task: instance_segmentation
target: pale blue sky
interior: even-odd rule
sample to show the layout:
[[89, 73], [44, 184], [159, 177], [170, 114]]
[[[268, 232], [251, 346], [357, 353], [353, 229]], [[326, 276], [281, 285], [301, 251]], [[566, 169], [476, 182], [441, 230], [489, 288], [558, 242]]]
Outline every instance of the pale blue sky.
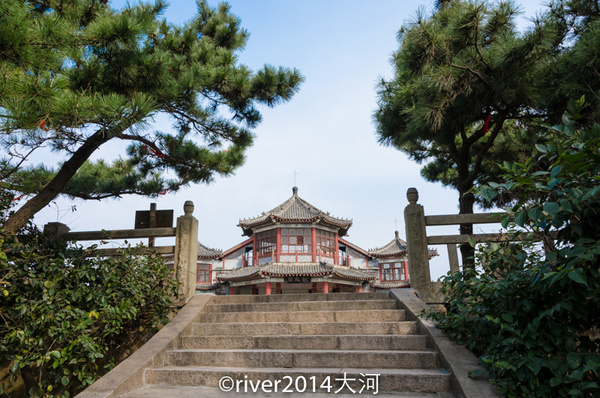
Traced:
[[[381, 246], [393, 239], [396, 223], [401, 236], [405, 237], [403, 217], [407, 188], [416, 187], [420, 192], [426, 214], [457, 214], [457, 195], [454, 190], [424, 181], [419, 174], [420, 167], [398, 151], [378, 145], [371, 116], [376, 107], [375, 86], [379, 76], [391, 77], [390, 55], [397, 48], [396, 33], [422, 6], [431, 9], [433, 1], [378, 0], [371, 1], [337, 0], [237, 0], [228, 2], [251, 35], [247, 46], [239, 55], [240, 62], [258, 70], [264, 63], [298, 68], [306, 78], [298, 94], [289, 102], [271, 109], [263, 108], [263, 121], [254, 131], [257, 137], [254, 146], [247, 152], [247, 162], [230, 178], [218, 178], [213, 184], [192, 186], [173, 195], [165, 195], [154, 200], [160, 209], [175, 209], [176, 216], [182, 214], [183, 202], [191, 199], [195, 204], [195, 215], [200, 221], [199, 239], [206, 245], [226, 250], [242, 241], [241, 229], [236, 226], [240, 218], [253, 217], [278, 205], [291, 196], [295, 172], [300, 196], [315, 206], [336, 216], [354, 219], [347, 239], [365, 249]], [[74, 231], [133, 228], [135, 210], [147, 210], [152, 200], [138, 197], [126, 197], [120, 200], [93, 202], [60, 200], [34, 219], [39, 225], [59, 218]], [[182, 24], [196, 12], [195, 0], [173, 0], [165, 15], [168, 20]], [[432, 260], [432, 277], [439, 277], [448, 271], [445, 248], [438, 247], [442, 257]], [[520, 1], [529, 17], [542, 8], [540, 0]], [[113, 143], [97, 156], [109, 158], [123, 149], [122, 143]], [[452, 227], [430, 231], [438, 234], [457, 232], [457, 228]], [[64, 211], [73, 204], [77, 206], [77, 212]], [[120, 7], [125, 1], [112, 1], [113, 7]], [[169, 126], [159, 120], [158, 127], [166, 130]]]

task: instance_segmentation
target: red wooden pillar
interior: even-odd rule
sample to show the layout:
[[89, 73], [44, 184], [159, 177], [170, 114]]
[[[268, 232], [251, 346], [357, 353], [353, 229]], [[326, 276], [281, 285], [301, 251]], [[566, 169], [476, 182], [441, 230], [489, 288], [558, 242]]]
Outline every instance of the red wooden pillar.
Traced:
[[253, 234], [252, 239], [252, 244], [253, 250], [252, 254], [253, 260], [252, 265], [254, 266], [258, 265], [258, 249], [256, 245], [256, 236], [257, 235]]
[[316, 229], [314, 226], [311, 231], [312, 255], [312, 262], [316, 262], [317, 260], [317, 246]]
[[329, 293], [329, 290], [328, 281], [324, 281], [323, 284], [323, 293]]
[[334, 264], [340, 265], [339, 254], [339, 238], [336, 232], [335, 236], [335, 240], [334, 257]]
[[266, 295], [271, 295], [271, 282], [267, 282], [265, 283]]
[[280, 262], [281, 244], [281, 230], [280, 228], [276, 228], [276, 262]]
[[357, 292], [360, 293], [364, 292], [363, 291], [363, 286], [361, 285], [359, 286], [358, 287]]

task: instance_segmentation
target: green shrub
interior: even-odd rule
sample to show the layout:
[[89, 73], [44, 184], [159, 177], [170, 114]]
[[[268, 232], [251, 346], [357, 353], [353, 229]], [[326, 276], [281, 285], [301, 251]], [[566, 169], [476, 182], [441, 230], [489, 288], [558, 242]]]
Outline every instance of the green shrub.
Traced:
[[[429, 314], [450, 337], [465, 344], [475, 352], [499, 391], [509, 397], [600, 397], [600, 341], [592, 339], [589, 332], [600, 325], [600, 125], [584, 128], [576, 125], [583, 101], [569, 103], [569, 114], [564, 116], [562, 125], [549, 128], [547, 144], [537, 146], [543, 160], [550, 163], [548, 170], [531, 172], [537, 161], [531, 159], [524, 164], [505, 164], [504, 182], [481, 187], [480, 194], [491, 199], [498, 193], [518, 189], [527, 194], [509, 209], [509, 215], [503, 221], [503, 225], [529, 230], [531, 240], [520, 243], [490, 243], [478, 255], [478, 267], [444, 278], [442, 291], [447, 295], [447, 314]], [[556, 243], [549, 235], [557, 233]], [[543, 241], [536, 245], [534, 237]]]
[[154, 332], [159, 325], [167, 321], [177, 289], [176, 283], [164, 265], [162, 259], [157, 255], [140, 256], [124, 253], [124, 257], [104, 258], [88, 257], [92, 250], [50, 239], [31, 228], [13, 240], [2, 243], [0, 262], [0, 352], [4, 360], [12, 362], [11, 372], [22, 376], [30, 396], [67, 397], [92, 383], [114, 365], [114, 358], [120, 357], [130, 347], [140, 343]]

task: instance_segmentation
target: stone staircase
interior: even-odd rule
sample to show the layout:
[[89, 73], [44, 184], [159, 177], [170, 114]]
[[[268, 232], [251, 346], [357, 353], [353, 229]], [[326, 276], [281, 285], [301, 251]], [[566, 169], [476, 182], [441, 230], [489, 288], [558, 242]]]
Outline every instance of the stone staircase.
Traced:
[[[127, 398], [159, 396], [187, 396], [182, 391], [183, 386], [204, 386], [203, 394], [194, 389], [188, 390], [190, 396], [233, 396], [256, 391], [271, 396], [290, 396], [290, 392], [306, 395], [356, 393], [368, 394], [389, 392], [401, 396], [435, 396], [451, 397], [451, 374], [439, 367], [437, 353], [429, 348], [426, 336], [419, 333], [417, 321], [405, 320], [405, 311], [400, 309], [399, 302], [385, 293], [338, 293], [334, 294], [307, 294], [256, 296], [214, 296], [200, 316], [200, 322], [193, 325], [191, 334], [181, 336], [179, 348], [166, 351], [166, 366], [145, 369], [146, 388], [127, 394]], [[227, 395], [221, 391], [231, 388], [231, 392]]]

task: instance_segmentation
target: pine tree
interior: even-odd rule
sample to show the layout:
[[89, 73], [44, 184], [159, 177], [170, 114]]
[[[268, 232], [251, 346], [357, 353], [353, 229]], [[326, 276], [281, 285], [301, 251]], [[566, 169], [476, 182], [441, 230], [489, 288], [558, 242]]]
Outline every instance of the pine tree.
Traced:
[[[459, 213], [464, 214], [472, 213], [475, 200], [471, 190], [477, 183], [498, 176], [494, 161], [500, 158], [507, 160], [531, 153], [535, 139], [534, 128], [522, 133], [524, 124], [531, 126], [546, 116], [542, 106], [552, 89], [549, 70], [552, 57], [557, 54], [556, 32], [540, 22], [524, 33], [519, 33], [515, 26], [515, 19], [518, 14], [516, 6], [510, 2], [491, 3], [475, 1], [438, 1], [438, 9], [430, 16], [418, 15], [415, 21], [403, 27], [398, 35], [401, 48], [392, 56], [396, 74], [390, 81], [383, 80], [378, 87], [379, 107], [374, 116], [380, 143], [396, 147], [418, 162], [428, 161], [421, 174], [430, 181], [440, 181], [457, 189], [459, 193]], [[473, 251], [464, 245], [461, 249], [464, 263], [468, 263]], [[472, 234], [472, 225], [461, 225], [461, 234]]]
[[[102, 0], [43, 0], [29, 1], [0, 0], [0, 138], [7, 155], [0, 160], [0, 188], [23, 194], [35, 194], [4, 223], [5, 233], [14, 233], [57, 195], [94, 199], [133, 194], [152, 196], [169, 191], [173, 192], [190, 183], [209, 182], [217, 175], [229, 175], [243, 163], [245, 152], [253, 143], [252, 129], [262, 120], [256, 104], [276, 105], [291, 98], [304, 79], [297, 70], [268, 66], [256, 72], [237, 62], [237, 54], [244, 46], [249, 36], [225, 2], [213, 9], [204, 1], [199, 1], [197, 15], [184, 26], [177, 26], [160, 17], [167, 4], [161, 0], [115, 10]], [[112, 162], [88, 160], [91, 154], [107, 142], [116, 140], [128, 142], [127, 155]], [[32, 156], [44, 145], [66, 155], [66, 160], [56, 168], [30, 165]], [[174, 121], [172, 131], [162, 132], [148, 130], [148, 122], [157, 114], [166, 114]]]

